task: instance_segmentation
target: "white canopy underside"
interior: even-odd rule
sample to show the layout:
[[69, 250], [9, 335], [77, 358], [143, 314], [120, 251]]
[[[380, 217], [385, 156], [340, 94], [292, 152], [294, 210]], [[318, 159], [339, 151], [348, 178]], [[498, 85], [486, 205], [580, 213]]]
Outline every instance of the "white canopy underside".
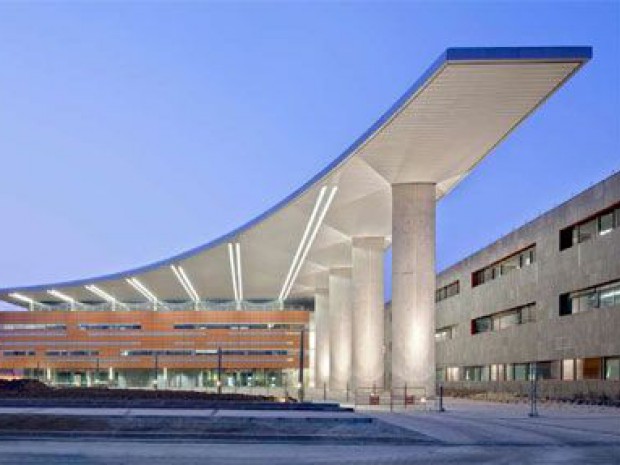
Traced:
[[13, 303], [24, 304], [8, 295], [16, 291], [36, 301], [63, 302], [47, 293], [48, 289], [56, 289], [78, 301], [92, 302], [99, 300], [85, 285], [94, 284], [120, 301], [139, 301], [145, 299], [125, 279], [134, 276], [162, 301], [188, 300], [188, 295], [169, 264], [181, 265], [200, 298], [206, 300], [235, 300], [228, 243], [239, 243], [243, 294], [244, 300], [262, 299], [273, 300], [278, 298], [322, 187], [328, 186], [324, 199], [330, 194], [333, 185], [337, 190], [291, 289], [290, 297], [310, 297], [330, 267], [350, 266], [351, 260], [351, 239], [358, 236], [382, 236], [388, 248], [391, 238], [391, 183], [435, 182], [438, 200], [447, 193], [515, 127], [582, 65], [582, 60], [562, 60], [500, 60], [444, 61], [394, 113], [333, 167], [289, 201], [258, 221], [197, 251], [149, 267], [107, 277], [70, 283], [0, 291], [0, 298]]

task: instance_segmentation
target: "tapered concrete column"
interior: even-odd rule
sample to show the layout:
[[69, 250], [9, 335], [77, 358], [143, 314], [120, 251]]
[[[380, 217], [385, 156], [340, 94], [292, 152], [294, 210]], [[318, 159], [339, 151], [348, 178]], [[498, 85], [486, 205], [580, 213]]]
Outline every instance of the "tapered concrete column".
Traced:
[[346, 389], [351, 377], [352, 357], [352, 303], [351, 268], [336, 268], [329, 271], [329, 308], [330, 352], [329, 383], [329, 388], [333, 390], [342, 390]]
[[430, 183], [393, 184], [392, 189], [393, 205], [392, 222], [392, 387], [402, 387], [406, 384], [412, 387], [425, 387], [428, 396], [435, 395], [435, 262], [435, 185]]
[[320, 289], [315, 292], [315, 384], [316, 388], [322, 388], [324, 384], [329, 382], [330, 366], [330, 337], [329, 294], [327, 289]]
[[384, 308], [383, 275], [383, 250], [385, 242], [383, 237], [353, 238], [352, 251], [352, 290], [353, 326], [352, 383], [354, 388], [362, 388], [383, 387], [384, 371]]

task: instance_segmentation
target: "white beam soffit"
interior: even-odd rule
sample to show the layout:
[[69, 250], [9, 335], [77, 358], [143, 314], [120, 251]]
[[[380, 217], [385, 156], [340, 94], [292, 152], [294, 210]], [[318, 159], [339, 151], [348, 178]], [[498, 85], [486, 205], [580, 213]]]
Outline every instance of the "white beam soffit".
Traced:
[[[49, 290], [59, 291], [79, 302], [105, 302], [111, 299], [84, 286], [98, 286], [119, 302], [135, 302], [136, 290], [126, 285], [132, 277], [162, 302], [192, 301], [197, 298], [222, 301], [261, 300], [312, 297], [317, 276], [330, 267], [350, 265], [350, 240], [358, 236], [391, 236], [391, 184], [410, 182], [432, 182], [437, 184], [437, 200], [441, 199], [522, 122], [578, 71], [593, 56], [591, 47], [512, 47], [508, 48], [453, 48], [446, 50], [385, 114], [325, 169], [274, 207], [237, 229], [217, 239], [171, 258], [143, 267], [105, 276], [68, 282], [0, 290], [0, 299], [27, 307], [26, 298], [43, 304], [58, 303], [58, 299], [50, 300]], [[329, 196], [331, 205], [323, 208]], [[191, 276], [189, 283], [183, 276]]]

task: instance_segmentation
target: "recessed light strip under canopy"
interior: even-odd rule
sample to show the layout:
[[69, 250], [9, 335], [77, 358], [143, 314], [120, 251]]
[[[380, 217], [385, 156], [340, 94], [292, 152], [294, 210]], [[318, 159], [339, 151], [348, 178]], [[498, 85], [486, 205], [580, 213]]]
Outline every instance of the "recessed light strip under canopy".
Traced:
[[159, 299], [147, 288], [136, 278], [129, 278], [125, 280], [135, 289], [155, 305], [160, 303]]
[[172, 265], [170, 266], [176, 277], [183, 287], [185, 291], [192, 300], [196, 303], [200, 302], [200, 298], [198, 294], [192, 284], [187, 275], [181, 266]]
[[329, 194], [323, 203], [328, 187], [324, 185], [320, 191], [309, 219], [297, 250], [279, 296], [280, 301], [286, 300], [314, 241], [327, 212], [337, 191], [337, 186], [332, 187]]
[[34, 305], [40, 303], [38, 302], [37, 302], [33, 299], [22, 294], [18, 293], [12, 293], [8, 295], [13, 298], [22, 302], [30, 304], [29, 305], [31, 310], [32, 310]]
[[53, 290], [48, 290], [47, 293], [53, 296], [70, 304], [72, 311], [74, 308], [76, 303], [75, 299], [59, 291], [52, 289]]
[[239, 303], [243, 300], [243, 285], [241, 269], [241, 257], [240, 242], [233, 243], [228, 243], [229, 260], [230, 264], [233, 287], [234, 293], [235, 301]]
[[85, 288], [92, 293], [106, 301], [112, 304], [113, 310], [117, 305], [121, 305], [125, 307], [127, 306], [120, 302], [114, 297], [100, 288], [94, 285], [86, 285]]

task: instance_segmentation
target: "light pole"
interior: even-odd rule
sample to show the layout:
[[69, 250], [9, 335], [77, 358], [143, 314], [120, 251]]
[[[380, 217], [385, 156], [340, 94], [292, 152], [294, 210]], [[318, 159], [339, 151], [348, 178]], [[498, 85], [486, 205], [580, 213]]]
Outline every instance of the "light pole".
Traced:
[[222, 355], [223, 355], [221, 347], [218, 347], [217, 356], [218, 356], [217, 375], [217, 394], [221, 394], [222, 392], [221, 374], [222, 368]]
[[305, 328], [302, 328], [300, 335], [300, 340], [299, 363], [298, 386], [298, 397], [301, 403], [304, 401], [304, 375], [303, 377], [304, 371], [304, 350]]
[[157, 390], [158, 388], [158, 355], [160, 355], [156, 352], [155, 351], [154, 363], [155, 361], [154, 368], [154, 389]]

